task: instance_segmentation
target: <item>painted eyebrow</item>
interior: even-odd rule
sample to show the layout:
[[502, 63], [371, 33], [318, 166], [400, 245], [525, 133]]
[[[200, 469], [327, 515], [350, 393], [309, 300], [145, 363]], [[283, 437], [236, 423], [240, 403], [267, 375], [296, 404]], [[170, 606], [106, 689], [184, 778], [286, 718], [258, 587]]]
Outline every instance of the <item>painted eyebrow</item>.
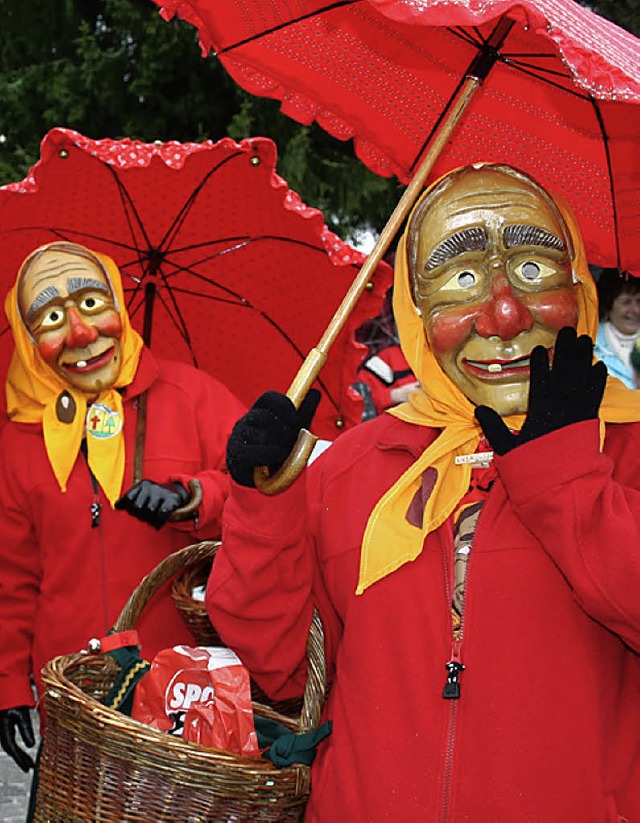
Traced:
[[51, 285], [42, 290], [34, 300], [27, 313], [27, 321], [30, 322], [35, 314], [46, 304], [55, 299], [61, 297], [56, 286]]
[[108, 294], [111, 294], [110, 290], [106, 284], [101, 281], [94, 278], [78, 277], [73, 277], [68, 280], [67, 286], [69, 294], [73, 294], [79, 291], [87, 289], [99, 290]]
[[451, 259], [465, 252], [483, 250], [487, 248], [487, 235], [485, 229], [481, 227], [471, 227], [454, 233], [439, 244], [432, 252], [428, 259], [425, 267], [427, 271], [431, 270], [445, 263]]
[[536, 226], [532, 226], [524, 224], [518, 224], [505, 227], [503, 231], [503, 241], [505, 248], [511, 248], [519, 246], [531, 245], [555, 249], [562, 251], [566, 250], [565, 244], [561, 238], [546, 230]]
[[[83, 290], [90, 289], [98, 290], [110, 295], [111, 293], [107, 285], [101, 281], [94, 278], [76, 277], [68, 279], [67, 285], [69, 296]], [[41, 291], [33, 302], [27, 313], [27, 322], [31, 322], [35, 314], [44, 306], [61, 296], [56, 286], [50, 285]]]

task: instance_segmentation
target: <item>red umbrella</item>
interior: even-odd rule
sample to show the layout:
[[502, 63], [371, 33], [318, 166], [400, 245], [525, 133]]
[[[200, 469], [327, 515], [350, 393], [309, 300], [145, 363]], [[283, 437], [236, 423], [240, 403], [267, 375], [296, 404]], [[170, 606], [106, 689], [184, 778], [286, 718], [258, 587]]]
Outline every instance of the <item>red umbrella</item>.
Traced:
[[[372, 171], [410, 181], [435, 134], [451, 113], [455, 131], [445, 148], [438, 145], [430, 160], [434, 176], [466, 163], [482, 160], [511, 163], [523, 169], [552, 190], [564, 195], [575, 207], [585, 238], [590, 262], [640, 272], [640, 209], [636, 206], [640, 181], [640, 51], [638, 39], [570, 0], [303, 0], [155, 0], [167, 18], [176, 13], [198, 28], [204, 54], [212, 48], [233, 78], [249, 92], [281, 100], [284, 113], [305, 124], [315, 121], [337, 138], [354, 140], [356, 153]], [[461, 95], [473, 91], [482, 82], [481, 92], [463, 102], [464, 115], [457, 124]]]
[[[286, 387], [321, 334], [366, 257], [330, 232], [320, 211], [308, 207], [276, 172], [276, 146], [266, 138], [183, 144], [175, 142], [147, 144], [129, 140], [92, 140], [74, 131], [57, 128], [48, 133], [41, 144], [41, 158], [22, 182], [0, 187], [0, 249], [3, 295], [13, 283], [20, 263], [32, 249], [44, 243], [65, 239], [110, 255], [121, 268], [131, 320], [160, 357], [191, 362], [217, 377], [248, 405], [267, 388]], [[391, 278], [391, 268], [383, 263], [377, 267], [372, 289], [364, 292], [352, 319], [342, 331], [318, 383], [323, 396], [314, 425], [314, 433], [329, 440], [360, 420], [362, 400], [350, 387], [365, 348], [354, 341], [354, 329], [367, 318], [377, 315]], [[11, 352], [11, 335], [6, 321], [0, 329], [3, 375]]]

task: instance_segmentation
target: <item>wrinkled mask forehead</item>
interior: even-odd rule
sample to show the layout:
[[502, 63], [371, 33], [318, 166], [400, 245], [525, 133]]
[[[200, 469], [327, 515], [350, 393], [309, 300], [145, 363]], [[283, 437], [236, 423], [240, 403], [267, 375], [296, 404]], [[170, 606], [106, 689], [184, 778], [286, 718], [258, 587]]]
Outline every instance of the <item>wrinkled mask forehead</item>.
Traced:
[[[407, 231], [408, 268], [414, 302], [418, 293], [420, 276], [462, 253], [483, 248], [487, 243], [487, 231], [499, 234], [507, 223], [512, 225], [505, 229], [500, 242], [513, 245], [542, 241], [556, 248], [562, 248], [573, 258], [573, 246], [570, 233], [555, 201], [537, 182], [512, 167], [494, 164], [485, 164], [458, 169], [443, 178], [423, 197], [414, 210]], [[423, 264], [427, 271], [422, 271], [418, 261], [420, 250], [426, 244], [430, 252]]]
[[30, 254], [22, 264], [17, 279], [16, 297], [19, 314], [31, 337], [31, 326], [39, 311], [53, 300], [76, 293], [85, 288], [93, 288], [107, 295], [117, 312], [118, 302], [109, 276], [101, 260], [83, 247], [72, 243], [58, 242], [41, 247]]

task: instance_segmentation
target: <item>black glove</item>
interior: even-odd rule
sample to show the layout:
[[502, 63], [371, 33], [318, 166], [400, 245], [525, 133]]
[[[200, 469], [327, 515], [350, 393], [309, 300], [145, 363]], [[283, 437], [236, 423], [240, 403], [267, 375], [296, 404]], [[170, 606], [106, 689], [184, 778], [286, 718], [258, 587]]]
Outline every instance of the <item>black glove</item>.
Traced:
[[131, 515], [157, 529], [161, 528], [167, 521], [173, 512], [187, 504], [191, 498], [190, 494], [184, 486], [178, 482], [160, 484], [144, 478], [116, 501], [115, 508], [127, 511]]
[[597, 418], [607, 378], [606, 364], [599, 362], [593, 363], [593, 344], [591, 338], [585, 334], [578, 337], [574, 328], [564, 327], [558, 334], [552, 363], [549, 367], [548, 351], [542, 346], [535, 347], [531, 354], [530, 365], [529, 407], [521, 431], [517, 434], [512, 434], [496, 411], [486, 406], [478, 406], [475, 410], [475, 416], [491, 446], [498, 455], [502, 455], [523, 444], [560, 428], [574, 423]]
[[227, 467], [233, 479], [242, 486], [256, 487], [253, 479], [254, 467], [267, 465], [272, 475], [282, 466], [292, 450], [301, 428], [308, 429], [321, 397], [320, 392], [316, 389], [311, 389], [298, 410], [286, 395], [273, 391], [267, 392], [260, 396], [252, 407], [234, 426], [227, 445]]
[[16, 730], [20, 732], [23, 743], [29, 748], [35, 745], [35, 738], [30, 716], [30, 709], [24, 706], [0, 710], [0, 746], [15, 762], [22, 771], [27, 772], [34, 767], [34, 761], [28, 753], [18, 745], [16, 738]]

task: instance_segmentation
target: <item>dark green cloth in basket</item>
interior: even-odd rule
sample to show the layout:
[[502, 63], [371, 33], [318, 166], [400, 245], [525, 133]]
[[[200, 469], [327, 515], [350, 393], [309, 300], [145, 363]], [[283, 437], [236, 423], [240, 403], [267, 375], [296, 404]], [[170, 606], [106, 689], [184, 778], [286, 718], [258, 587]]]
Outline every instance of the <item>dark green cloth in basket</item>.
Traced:
[[262, 756], [270, 759], [279, 769], [297, 763], [310, 766], [315, 758], [317, 745], [332, 732], [332, 721], [326, 722], [316, 729], [302, 734], [296, 734], [275, 720], [261, 717], [256, 715], [254, 718], [256, 731], [260, 748], [268, 747]]

